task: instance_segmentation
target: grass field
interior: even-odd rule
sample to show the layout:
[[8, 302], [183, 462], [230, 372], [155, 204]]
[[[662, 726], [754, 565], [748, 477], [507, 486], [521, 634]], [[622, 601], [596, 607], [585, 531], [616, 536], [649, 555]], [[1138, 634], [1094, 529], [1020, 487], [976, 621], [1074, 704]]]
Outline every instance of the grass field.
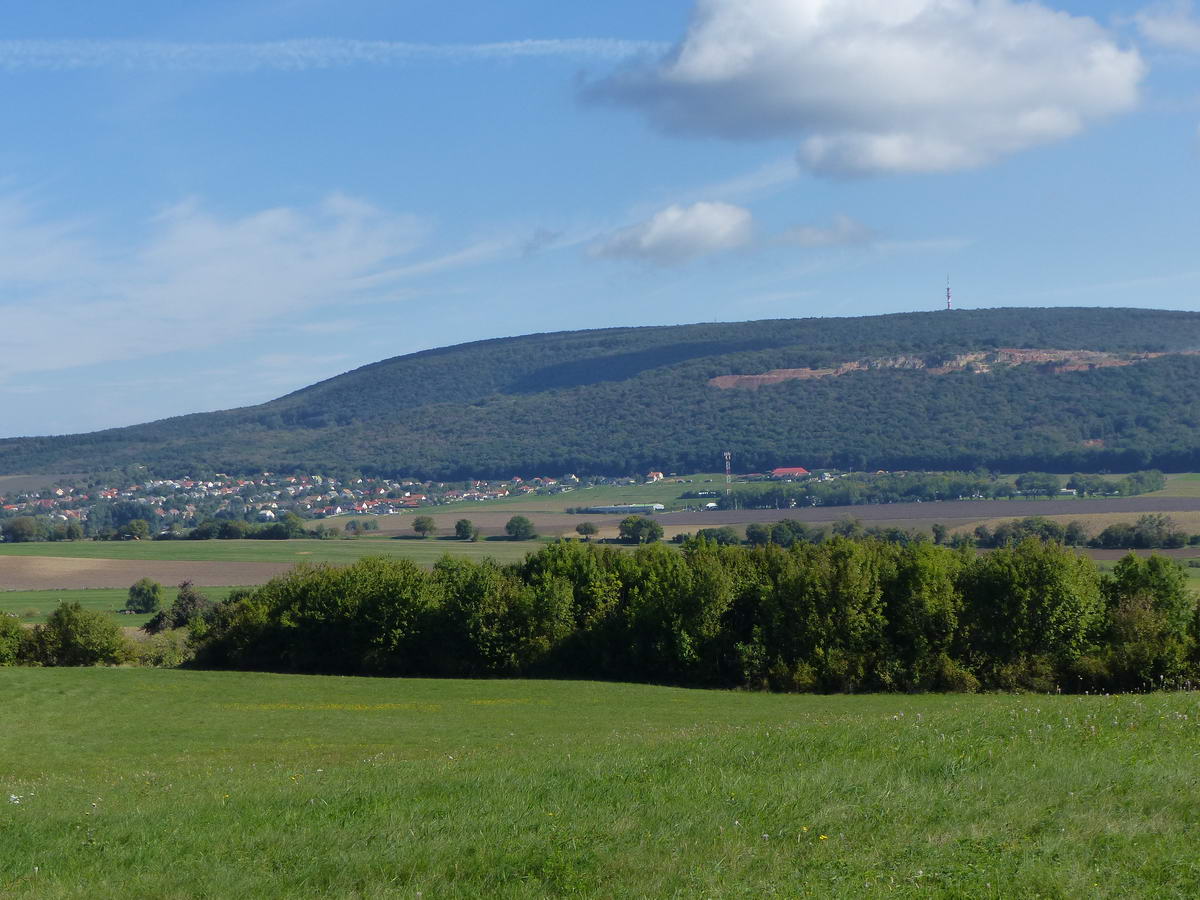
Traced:
[[[8, 613], [15, 614], [23, 623], [39, 623], [62, 602], [77, 602], [85, 608], [107, 614], [111, 621], [126, 627], [140, 626], [150, 619], [150, 615], [120, 615], [117, 611], [125, 607], [128, 597], [128, 589], [82, 589], [78, 590], [8, 591], [0, 591], [0, 614]], [[225, 599], [234, 587], [201, 587], [201, 592], [215, 602]], [[176, 592], [174, 586], [164, 584], [163, 601], [168, 606], [174, 601]]]
[[348, 563], [365, 556], [384, 556], [411, 559], [420, 564], [431, 564], [446, 553], [474, 558], [490, 557], [504, 561], [519, 560], [542, 544], [538, 541], [518, 542], [505, 540], [470, 542], [434, 539], [395, 539], [376, 537], [350, 540], [292, 540], [128, 541], [120, 542], [86, 541], [43, 543], [0, 544], [0, 556], [24, 556], [157, 561], [161, 560], [288, 563], [313, 562]]
[[649, 503], [662, 503], [668, 508], [682, 508], [687, 505], [703, 505], [703, 500], [680, 500], [680, 494], [690, 491], [724, 490], [725, 473], [703, 473], [668, 478], [652, 484], [582, 487], [563, 493], [548, 495], [515, 496], [492, 501], [453, 503], [452, 508], [467, 513], [498, 509], [537, 512], [561, 512], [568, 508]]
[[770, 696], [595, 683], [349, 679], [126, 669], [37, 670], [0, 670], [0, 894], [7, 898], [680, 896], [1191, 897], [1200, 893], [1195, 792], [1200, 700], [1195, 694], [1107, 697], [979, 696]]
[[1167, 485], [1163, 490], [1147, 495], [1153, 497], [1200, 497], [1200, 473], [1183, 473], [1167, 475]]

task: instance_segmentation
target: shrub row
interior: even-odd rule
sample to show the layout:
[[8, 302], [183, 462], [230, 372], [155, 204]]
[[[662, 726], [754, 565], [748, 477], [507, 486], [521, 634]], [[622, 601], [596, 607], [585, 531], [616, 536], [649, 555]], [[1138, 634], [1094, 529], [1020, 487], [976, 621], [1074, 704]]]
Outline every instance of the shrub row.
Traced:
[[1197, 671], [1197, 608], [1182, 567], [1167, 558], [1126, 556], [1106, 575], [1093, 562], [1058, 544], [1031, 539], [982, 555], [917, 541], [908, 545], [838, 536], [822, 543], [741, 547], [694, 539], [679, 552], [659, 544], [630, 552], [570, 542], [551, 544], [514, 565], [444, 558], [429, 572], [406, 561], [366, 558], [349, 567], [307, 566], [232, 598], [192, 622], [199, 663], [219, 667], [336, 674], [568, 676], [789, 691], [964, 690], [990, 689], [1131, 690], [1183, 682]]

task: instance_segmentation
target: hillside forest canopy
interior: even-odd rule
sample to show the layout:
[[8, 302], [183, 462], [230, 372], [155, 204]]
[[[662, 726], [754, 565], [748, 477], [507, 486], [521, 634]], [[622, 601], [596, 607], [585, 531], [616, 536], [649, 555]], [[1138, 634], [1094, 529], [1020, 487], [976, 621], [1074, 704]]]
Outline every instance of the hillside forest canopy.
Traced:
[[[81, 435], [0, 440], [0, 473], [87, 472], [139, 464], [166, 478], [189, 472], [328, 471], [410, 475], [448, 480], [530, 473], [621, 474], [660, 471], [711, 471], [730, 450], [740, 471], [767, 471], [776, 466], [803, 465], [809, 468], [1020, 472], [1191, 471], [1200, 467], [1200, 314], [1145, 309], [978, 309], [856, 318], [800, 319], [568, 332], [477, 342], [384, 360], [260, 405]], [[938, 370], [962, 355], [1005, 348], [1044, 348], [1109, 354], [1111, 364], [1062, 365], [1050, 353], [1043, 363]], [[782, 370], [833, 370], [851, 363], [862, 365], [835, 377], [799, 378], [748, 390], [716, 388], [712, 379]]]

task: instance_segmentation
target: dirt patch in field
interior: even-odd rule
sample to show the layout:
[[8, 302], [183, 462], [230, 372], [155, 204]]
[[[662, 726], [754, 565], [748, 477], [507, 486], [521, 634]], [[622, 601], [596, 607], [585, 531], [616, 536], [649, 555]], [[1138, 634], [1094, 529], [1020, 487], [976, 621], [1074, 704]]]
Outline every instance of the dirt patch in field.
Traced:
[[44, 557], [7, 557], [0, 557], [0, 590], [35, 590], [105, 588], [126, 588], [142, 577], [148, 577], [165, 585], [175, 585], [188, 579], [198, 586], [253, 585], [262, 583], [290, 569], [291, 564], [247, 562], [115, 560]]

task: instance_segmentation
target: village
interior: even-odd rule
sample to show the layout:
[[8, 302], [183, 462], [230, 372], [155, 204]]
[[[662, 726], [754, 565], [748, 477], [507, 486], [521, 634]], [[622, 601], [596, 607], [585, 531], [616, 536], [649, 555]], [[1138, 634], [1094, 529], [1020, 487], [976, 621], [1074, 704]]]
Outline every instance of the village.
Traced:
[[[506, 479], [448, 482], [362, 477], [339, 479], [320, 474], [280, 474], [265, 472], [253, 477], [237, 477], [221, 473], [194, 478], [128, 480], [117, 483], [66, 479], [39, 490], [12, 491], [0, 496], [0, 521], [17, 517], [35, 517], [60, 528], [73, 524], [85, 534], [99, 533], [110, 527], [115, 513], [118, 520], [141, 518], [162, 530], [194, 526], [205, 520], [230, 518], [269, 524], [289, 513], [309, 521], [345, 515], [397, 515], [414, 510], [460, 503], [496, 501], [516, 496], [555, 495], [590, 487], [653, 484], [667, 480], [686, 486], [693, 479], [651, 470], [642, 477], [517, 476]], [[767, 473], [738, 476], [738, 481], [789, 481], [810, 475], [802, 467], [785, 467]], [[684, 497], [716, 497], [716, 490], [684, 493]]]

